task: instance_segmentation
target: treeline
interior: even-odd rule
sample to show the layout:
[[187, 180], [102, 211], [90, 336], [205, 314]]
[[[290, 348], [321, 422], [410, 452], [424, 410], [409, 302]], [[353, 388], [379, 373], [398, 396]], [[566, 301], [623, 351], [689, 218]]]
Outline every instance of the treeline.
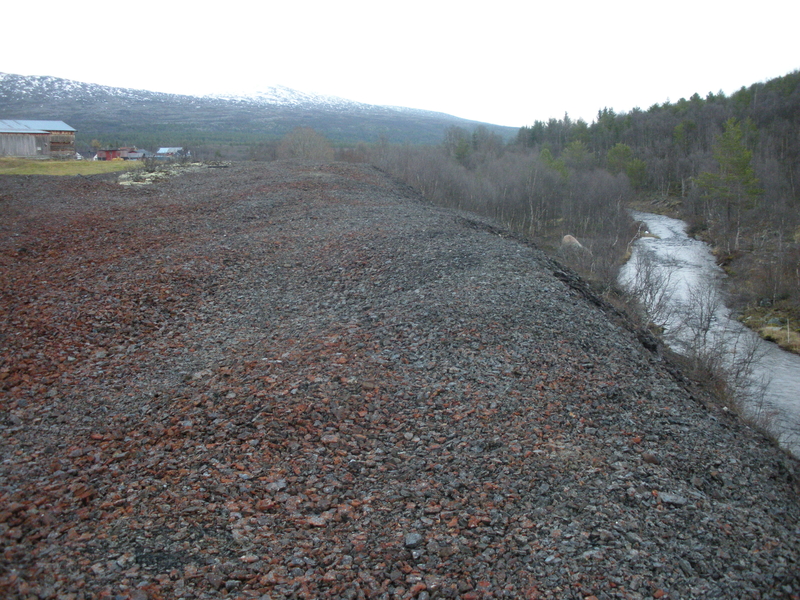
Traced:
[[501, 138], [481, 126], [472, 132], [454, 126], [448, 130], [442, 144], [435, 147], [381, 145], [370, 147], [368, 159], [377, 166], [418, 190], [427, 198], [439, 204], [488, 216], [527, 236], [556, 247], [563, 236], [569, 234], [578, 238], [584, 246], [570, 248], [568, 258], [595, 280], [610, 283], [615, 278], [616, 268], [633, 236], [632, 222], [623, 208], [633, 195], [627, 176], [621, 173], [614, 174], [598, 166], [588, 153], [575, 148], [567, 149], [557, 159], [549, 149], [529, 149], [516, 144], [505, 144]]

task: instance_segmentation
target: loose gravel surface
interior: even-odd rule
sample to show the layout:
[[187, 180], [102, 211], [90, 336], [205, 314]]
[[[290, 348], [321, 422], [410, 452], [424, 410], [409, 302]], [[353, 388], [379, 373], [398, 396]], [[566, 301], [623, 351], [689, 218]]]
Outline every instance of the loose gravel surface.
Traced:
[[0, 597], [73, 599], [284, 598], [470, 599], [491, 598], [800, 598], [800, 509], [797, 464], [726, 411], [705, 404], [644, 335], [638, 335], [574, 276], [536, 249], [479, 217], [434, 207], [378, 171], [364, 165], [273, 163], [199, 169], [149, 186], [124, 187], [104, 178], [0, 177]]

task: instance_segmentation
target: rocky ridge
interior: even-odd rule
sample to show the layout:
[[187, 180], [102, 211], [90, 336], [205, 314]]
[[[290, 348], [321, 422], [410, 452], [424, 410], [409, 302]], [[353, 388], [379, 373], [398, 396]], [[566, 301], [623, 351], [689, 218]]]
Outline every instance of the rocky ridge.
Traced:
[[0, 316], [0, 595], [7, 598], [465, 598], [797, 598], [800, 594], [800, 511], [797, 464], [731, 415], [706, 404], [683, 384], [652, 342], [631, 330], [575, 277], [536, 249], [481, 218], [432, 206], [371, 167], [271, 162], [189, 172], [148, 186], [125, 187], [103, 178], [0, 177]]

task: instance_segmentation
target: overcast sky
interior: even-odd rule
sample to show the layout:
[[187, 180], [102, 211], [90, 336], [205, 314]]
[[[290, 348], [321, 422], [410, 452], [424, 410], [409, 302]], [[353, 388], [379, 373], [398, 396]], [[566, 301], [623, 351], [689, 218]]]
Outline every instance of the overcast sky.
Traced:
[[205, 4], [195, 1], [15, 2], [3, 9], [3, 48], [0, 72], [28, 75], [48, 75], [99, 84], [174, 93], [196, 94], [253, 91], [278, 85], [370, 103], [436, 110], [469, 119], [517, 127], [565, 114], [591, 122], [605, 106], [621, 112], [722, 89], [725, 93], [800, 69], [800, 2], [793, 0], [740, 1], [736, 0], [651, 2], [619, 0], [565, 1], [497, 0], [481, 3], [447, 0], [407, 0], [401, 3], [371, 0], [219, 1]]

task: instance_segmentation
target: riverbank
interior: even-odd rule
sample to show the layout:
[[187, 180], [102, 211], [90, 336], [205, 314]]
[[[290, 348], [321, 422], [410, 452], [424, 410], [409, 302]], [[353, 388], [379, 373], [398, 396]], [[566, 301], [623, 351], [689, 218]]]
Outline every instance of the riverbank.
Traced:
[[662, 357], [652, 339], [632, 329], [577, 277], [497, 225], [473, 215], [432, 206], [372, 167], [343, 164], [267, 163], [198, 170], [147, 186], [124, 187], [103, 179], [0, 177], [3, 329], [0, 333], [0, 592], [7, 598], [259, 598], [626, 598], [793, 598], [800, 594], [799, 465], [729, 412], [708, 402]]
[[[752, 252], [743, 251], [732, 254], [724, 253], [707, 228], [689, 224], [688, 231], [691, 236], [710, 245], [719, 265], [728, 277], [726, 285], [729, 292], [728, 303], [740, 321], [766, 341], [777, 344], [781, 349], [800, 355], [800, 295], [796, 292], [788, 297], [777, 298], [763, 292], [765, 277], [774, 276], [776, 267], [770, 260], [760, 258]], [[686, 220], [682, 210], [682, 199], [674, 197], [648, 197], [639, 199], [629, 205], [630, 209], [659, 214], [681, 220]], [[753, 241], [745, 235], [742, 242], [743, 247], [753, 246]], [[763, 247], [761, 253], [769, 256], [769, 248]]]
[[746, 306], [737, 310], [739, 320], [745, 325], [757, 333], [765, 340], [776, 344], [785, 351], [800, 355], [800, 328], [796, 324], [800, 323], [800, 310], [790, 302], [782, 301], [770, 306], [762, 306], [754, 305]]

